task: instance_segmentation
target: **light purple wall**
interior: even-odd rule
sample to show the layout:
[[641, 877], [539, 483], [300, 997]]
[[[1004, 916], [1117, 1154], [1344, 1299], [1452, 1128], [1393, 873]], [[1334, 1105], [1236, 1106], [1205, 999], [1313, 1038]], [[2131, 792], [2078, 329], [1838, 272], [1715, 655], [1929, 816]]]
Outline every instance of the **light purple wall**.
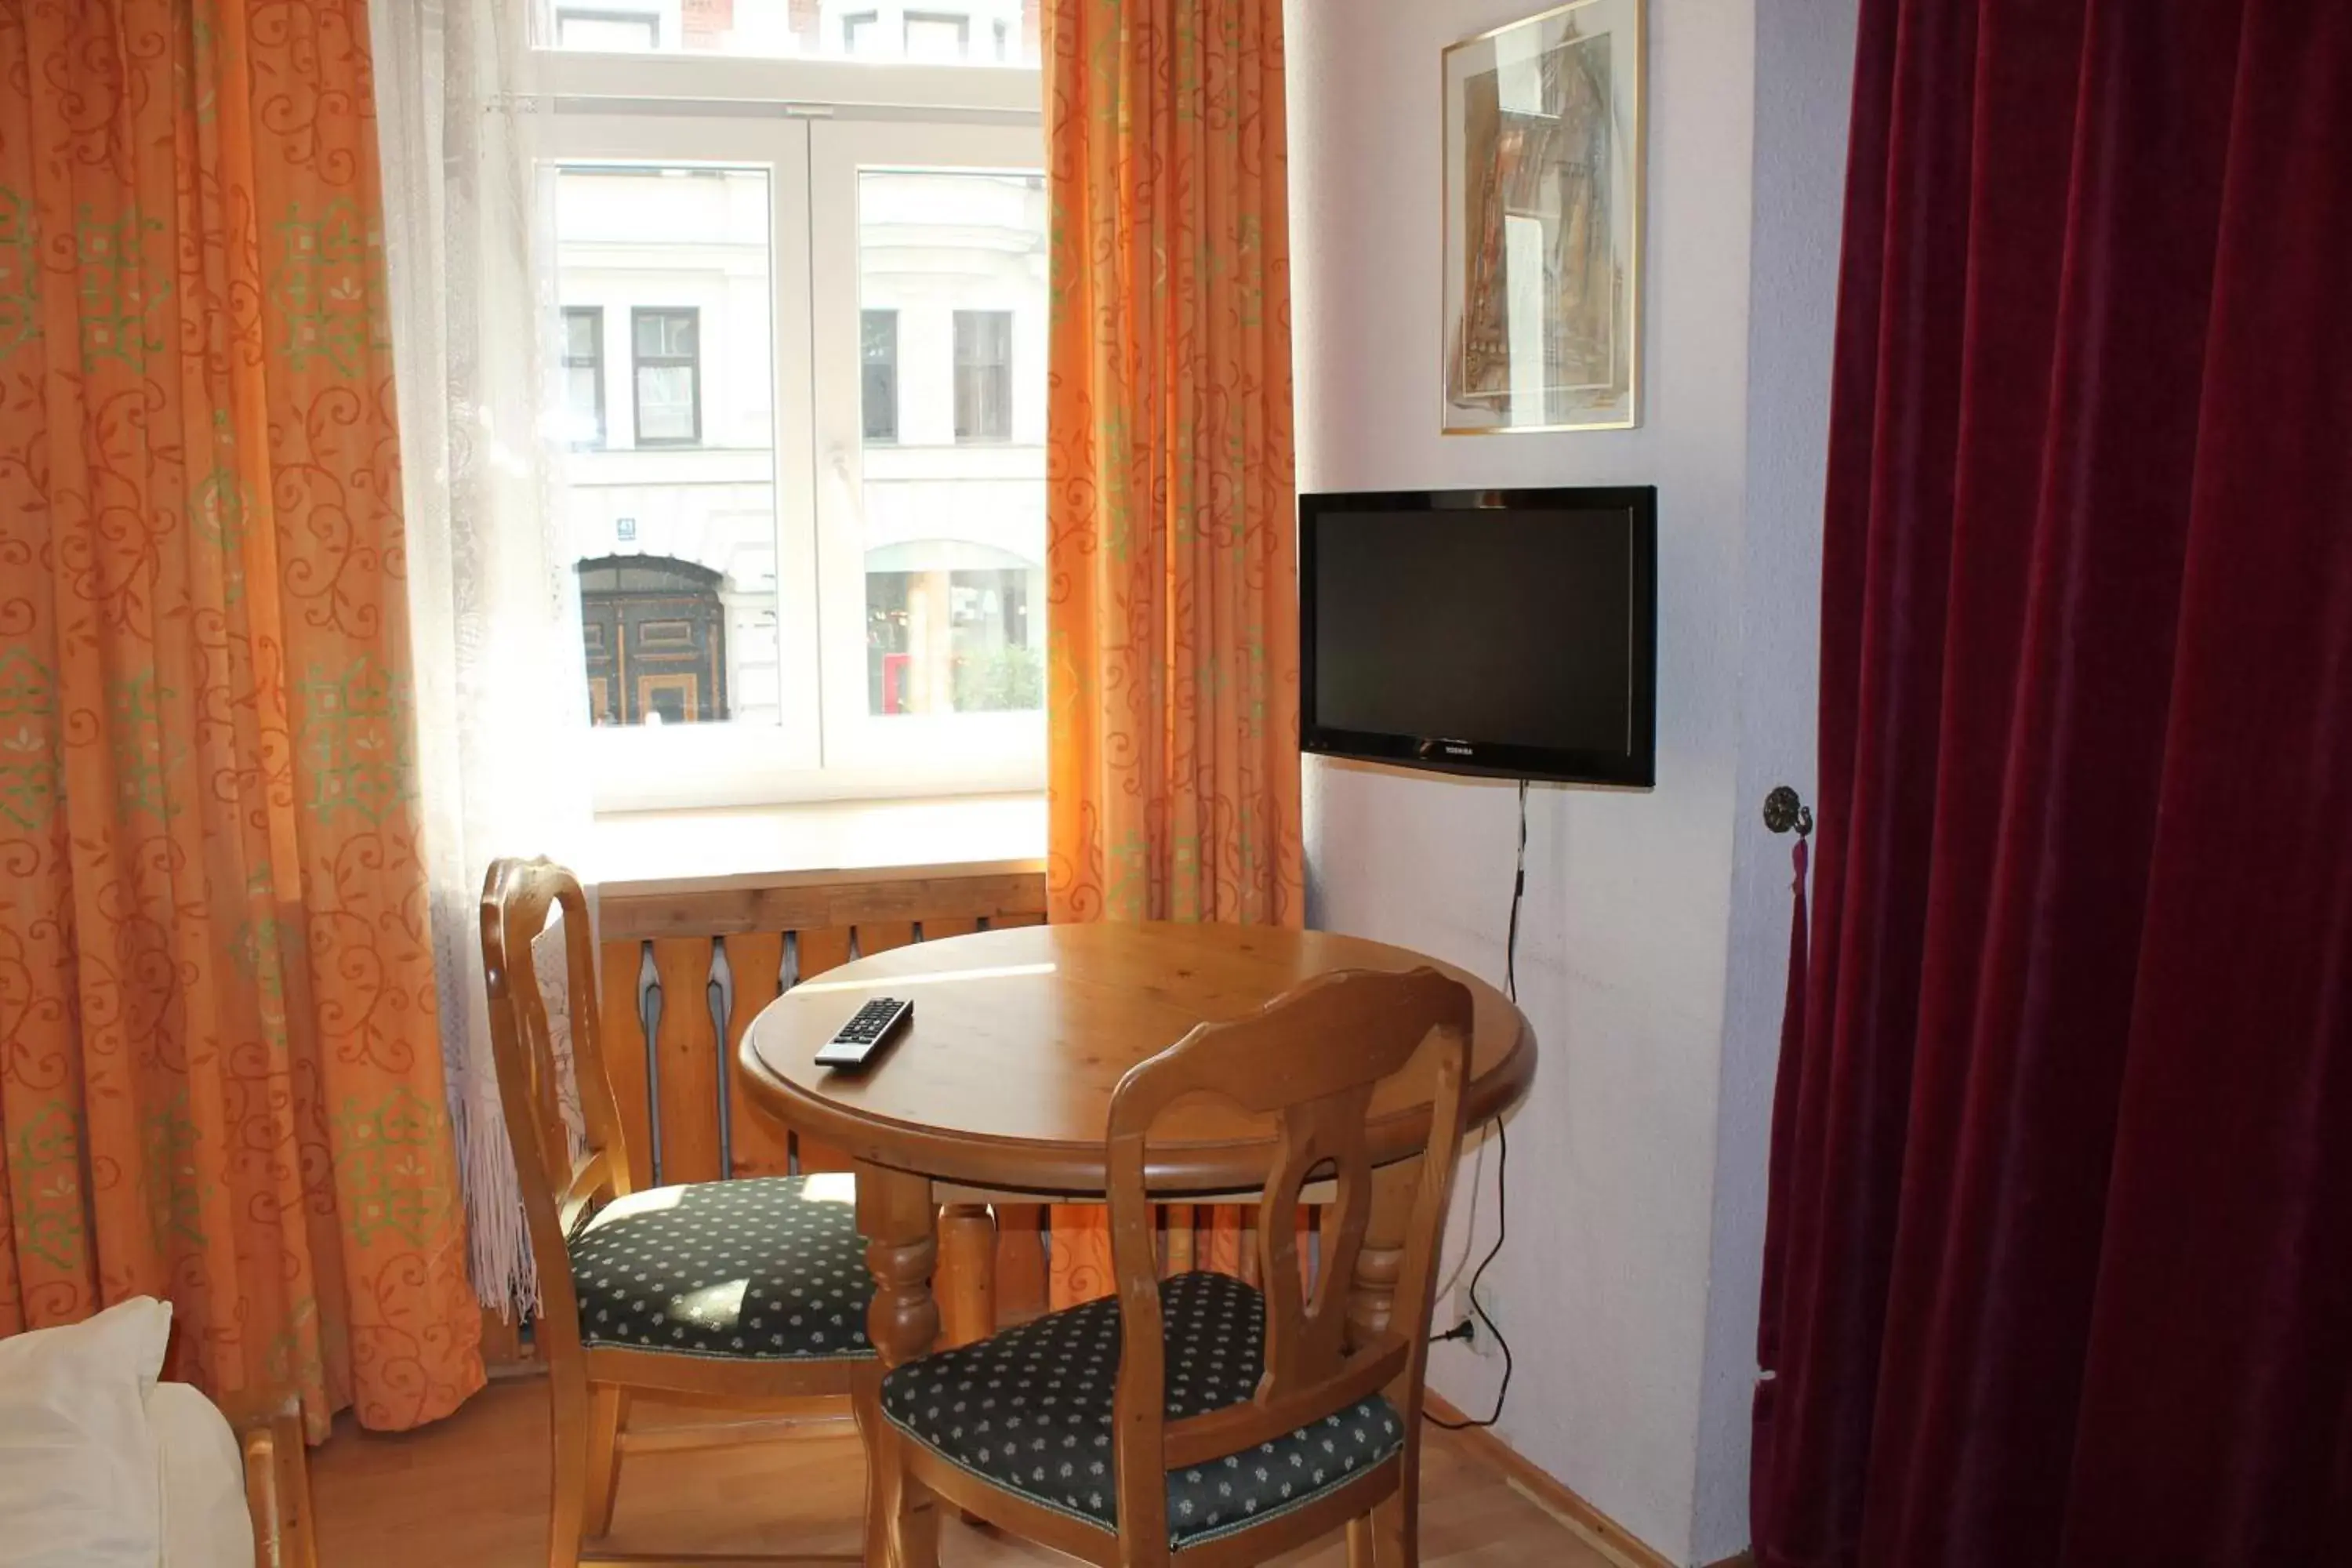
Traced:
[[[1827, 160], [1832, 259], [1852, 0], [1651, 0], [1643, 423], [1633, 431], [1476, 437], [1439, 435], [1439, 53], [1444, 45], [1539, 10], [1527, 0], [1289, 0], [1295, 316], [1302, 489], [1654, 482], [1660, 489], [1659, 786], [1652, 793], [1535, 790], [1519, 966], [1522, 1000], [1543, 1042], [1539, 1080], [1511, 1128], [1512, 1240], [1491, 1275], [1496, 1310], [1519, 1359], [1502, 1435], [1540, 1466], [1675, 1562], [1712, 1562], [1745, 1544], [1746, 1428], [1770, 1058], [1787, 910], [1772, 919], [1768, 860], [1786, 846], [1750, 827], [1758, 777], [1810, 785], [1813, 556], [1829, 321], [1818, 183], [1803, 166]], [[1309, 910], [1317, 923], [1430, 951], [1500, 981], [1515, 816], [1512, 787], [1308, 760]], [[1484, 1410], [1500, 1363], [1442, 1345], [1432, 1381], [1455, 1405]], [[1759, 105], [1759, 88], [1837, 75], [1831, 146], [1816, 105]], [[1493, 1235], [1492, 1151], [1477, 1195], [1476, 1250]], [[1466, 1203], [1457, 1201], [1454, 1245], [1465, 1243]]]

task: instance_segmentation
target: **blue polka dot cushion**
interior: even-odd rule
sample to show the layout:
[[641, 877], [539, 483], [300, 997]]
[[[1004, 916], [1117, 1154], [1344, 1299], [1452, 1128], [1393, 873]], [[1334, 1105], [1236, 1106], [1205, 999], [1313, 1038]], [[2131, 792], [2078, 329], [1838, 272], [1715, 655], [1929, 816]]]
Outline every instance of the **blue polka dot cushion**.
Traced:
[[856, 1221], [852, 1181], [836, 1176], [754, 1178], [652, 1189], [616, 1200], [597, 1213], [569, 1244], [583, 1344], [719, 1359], [859, 1359], [873, 1355], [865, 1325], [873, 1289]]
[[[884, 1413], [894, 1426], [951, 1464], [1067, 1517], [1115, 1532], [1118, 1518], [1111, 1420], [1120, 1357], [1120, 1311], [1113, 1298], [1045, 1316], [976, 1344], [928, 1356], [892, 1370], [882, 1383]], [[1299, 1507], [1400, 1450], [1403, 1438], [1402, 1420], [1388, 1401], [1375, 1396], [1248, 1451], [1167, 1473], [1170, 1545], [1178, 1549], [1230, 1535]], [[1263, 1370], [1265, 1303], [1254, 1287], [1222, 1274], [1193, 1271], [1162, 1281], [1166, 1416], [1171, 1423], [1253, 1397]]]

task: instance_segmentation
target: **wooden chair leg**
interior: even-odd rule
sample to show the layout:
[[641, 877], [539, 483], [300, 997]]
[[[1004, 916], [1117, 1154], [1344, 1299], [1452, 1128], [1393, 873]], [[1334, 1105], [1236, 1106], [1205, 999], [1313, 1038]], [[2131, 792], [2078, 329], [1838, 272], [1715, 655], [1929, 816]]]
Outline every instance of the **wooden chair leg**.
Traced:
[[590, 1397], [585, 1379], [576, 1369], [551, 1369], [552, 1478], [548, 1557], [549, 1568], [578, 1568], [588, 1482]]
[[[1381, 1568], [1418, 1568], [1418, 1514], [1416, 1492], [1408, 1487], [1377, 1505], [1370, 1517], [1369, 1542], [1371, 1561]], [[1351, 1527], [1350, 1544], [1352, 1568], [1355, 1536]]]
[[601, 1538], [610, 1531], [622, 1457], [616, 1436], [625, 1422], [629, 1400], [628, 1391], [614, 1385], [593, 1385], [590, 1394], [585, 1457], [585, 1489], [582, 1529], [586, 1539]]
[[861, 1389], [853, 1402], [868, 1465], [866, 1526], [862, 1559], [868, 1568], [937, 1568], [940, 1507], [925, 1488], [905, 1469], [897, 1436], [880, 1414], [877, 1369], [875, 1382]]
[[1372, 1515], [1367, 1513], [1349, 1520], [1347, 1526], [1347, 1568], [1376, 1568], [1376, 1558]]
[[941, 1502], [921, 1482], [898, 1465], [900, 1493], [898, 1505], [894, 1546], [897, 1554], [888, 1560], [898, 1568], [938, 1568], [940, 1531], [944, 1510]]
[[1420, 1479], [1423, 1447], [1418, 1399], [1401, 1405], [1408, 1424], [1402, 1453], [1398, 1489], [1371, 1510], [1370, 1531], [1379, 1568], [1418, 1568]]

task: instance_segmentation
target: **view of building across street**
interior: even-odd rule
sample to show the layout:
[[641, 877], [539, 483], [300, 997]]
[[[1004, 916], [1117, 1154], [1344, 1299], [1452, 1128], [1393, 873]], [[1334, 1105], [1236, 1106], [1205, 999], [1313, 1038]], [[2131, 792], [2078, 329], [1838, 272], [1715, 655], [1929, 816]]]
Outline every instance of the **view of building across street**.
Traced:
[[[1043, 707], [1046, 276], [1045, 184], [1036, 170], [858, 166], [852, 213], [789, 210], [813, 199], [792, 171], [708, 162], [563, 161], [553, 180], [561, 355], [554, 402], [566, 446], [566, 505], [579, 568], [592, 707], [599, 724], [777, 723], [786, 690], [814, 687], [818, 672], [791, 667], [814, 646], [823, 660], [863, 658], [869, 716], [1030, 710]], [[566, 47], [666, 52], [681, 49], [909, 61], [1034, 64], [1035, 0], [942, 0], [919, 6], [786, 0], [561, 0], [551, 8], [556, 41]], [[786, 269], [855, 279], [855, 289], [779, 290], [776, 235], [855, 249], [845, 267]], [[845, 450], [779, 425], [780, 388], [814, 387], [817, 427], [854, 432]], [[781, 626], [793, 573], [819, 580], [817, 639]], [[810, 563], [824, 549], [859, 553], [863, 602], [849, 601], [842, 574]], [[818, 453], [814, 482], [790, 483], [779, 466]], [[842, 515], [804, 517], [809, 494]]]
[[635, 52], [694, 51], [948, 63], [1037, 65], [1039, 0], [921, 0], [909, 5], [896, 0], [552, 0], [552, 42], [563, 48]]

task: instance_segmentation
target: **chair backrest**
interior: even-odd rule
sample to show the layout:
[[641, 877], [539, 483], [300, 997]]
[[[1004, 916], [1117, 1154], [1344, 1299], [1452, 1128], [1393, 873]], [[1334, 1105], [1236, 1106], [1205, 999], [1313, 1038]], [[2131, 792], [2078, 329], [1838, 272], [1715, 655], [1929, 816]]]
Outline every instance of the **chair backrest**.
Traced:
[[[584, 893], [571, 871], [544, 859], [501, 858], [488, 868], [480, 904], [481, 940], [491, 1037], [504, 1119], [513, 1152], [541, 1290], [542, 1342], [550, 1351], [577, 1347], [578, 1323], [565, 1238], [584, 1210], [631, 1190], [626, 1141], [602, 1050], [593, 934]], [[547, 927], [551, 907], [561, 908], [571, 1063], [587, 1151], [575, 1158], [563, 1115], [562, 1072], [539, 968], [536, 939]]]
[[[1108, 1194], [1123, 1339], [1114, 1424], [1121, 1532], [1131, 1540], [1165, 1542], [1164, 1471], [1249, 1449], [1394, 1384], [1407, 1391], [1406, 1418], [1416, 1418], [1440, 1239], [1461, 1144], [1474, 1007], [1468, 988], [1428, 967], [1402, 973], [1353, 970], [1318, 975], [1242, 1020], [1205, 1025], [1124, 1076], [1110, 1102]], [[1264, 1373], [1253, 1400], [1170, 1424], [1164, 1418], [1165, 1370], [1153, 1205], [1146, 1184], [1150, 1129], [1171, 1103], [1197, 1095], [1220, 1097], [1276, 1121], [1276, 1157], [1261, 1197], [1255, 1234], [1265, 1306]], [[1388, 1327], [1349, 1341], [1349, 1302], [1371, 1209], [1373, 1175], [1365, 1136], [1369, 1106], [1381, 1081], [1411, 1069], [1424, 1075], [1433, 1107]], [[1322, 1207], [1320, 1258], [1311, 1298], [1301, 1284], [1296, 1218], [1303, 1189], [1328, 1178], [1333, 1192]]]

